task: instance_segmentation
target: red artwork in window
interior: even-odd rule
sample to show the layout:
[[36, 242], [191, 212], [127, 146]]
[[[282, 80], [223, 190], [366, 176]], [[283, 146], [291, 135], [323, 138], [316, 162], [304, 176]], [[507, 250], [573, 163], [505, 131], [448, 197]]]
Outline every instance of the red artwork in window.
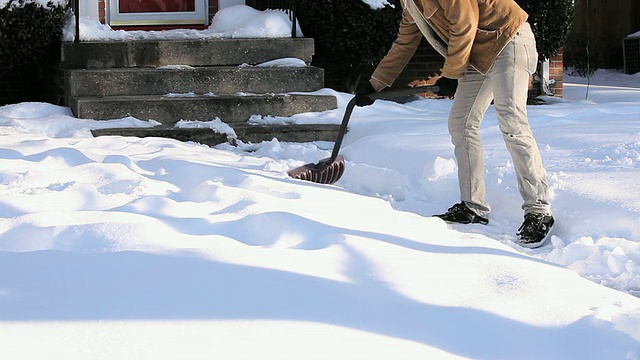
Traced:
[[195, 11], [195, 0], [118, 0], [119, 10], [120, 13], [141, 13], [164, 12], [191, 12]]

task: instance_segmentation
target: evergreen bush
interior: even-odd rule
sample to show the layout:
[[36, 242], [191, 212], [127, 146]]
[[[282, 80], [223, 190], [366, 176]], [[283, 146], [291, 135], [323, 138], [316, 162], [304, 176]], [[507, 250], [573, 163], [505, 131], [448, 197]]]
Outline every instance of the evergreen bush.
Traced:
[[0, 77], [11, 69], [16, 69], [39, 64], [55, 45], [59, 45], [67, 12], [67, 5], [50, 1], [45, 5], [29, 0], [10, 0], [7, 4], [0, 9]]
[[570, 27], [572, 23], [574, 12], [574, 4], [573, 0], [515, 0], [529, 15], [528, 23], [529, 22], [536, 37], [537, 49], [541, 60], [549, 59], [557, 54], [559, 49], [564, 47]]
[[[361, 0], [300, 0], [297, 4], [297, 13], [300, 26], [305, 36], [315, 38], [315, 53], [312, 64], [325, 69], [327, 85], [337, 90], [352, 92], [357, 85], [360, 78], [367, 78], [377, 64], [388, 51], [396, 37], [402, 10], [398, 0], [389, 0], [389, 5], [375, 10]], [[333, 79], [342, 79], [338, 81]]]

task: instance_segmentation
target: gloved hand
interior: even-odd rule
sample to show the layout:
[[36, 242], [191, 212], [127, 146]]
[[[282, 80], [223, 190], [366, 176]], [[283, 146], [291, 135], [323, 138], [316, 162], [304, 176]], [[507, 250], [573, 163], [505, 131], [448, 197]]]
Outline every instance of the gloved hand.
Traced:
[[376, 92], [371, 83], [367, 79], [356, 91], [355, 98], [356, 100], [354, 105], [362, 107], [364, 106], [368, 106], [374, 103], [375, 99], [370, 99], [367, 95], [371, 94]]
[[442, 76], [436, 81], [434, 85], [438, 86], [439, 90], [435, 94], [439, 96], [447, 97], [451, 97], [455, 94], [458, 84], [458, 79], [452, 79]]

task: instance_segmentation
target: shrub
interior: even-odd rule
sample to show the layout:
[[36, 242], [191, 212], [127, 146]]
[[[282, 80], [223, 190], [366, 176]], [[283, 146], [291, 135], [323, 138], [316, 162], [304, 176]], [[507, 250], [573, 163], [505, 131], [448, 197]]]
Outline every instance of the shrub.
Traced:
[[3, 73], [13, 68], [19, 68], [32, 65], [37, 65], [54, 46], [59, 44], [67, 11], [67, 5], [55, 4], [50, 1], [45, 5], [28, 0], [9, 0], [5, 7], [0, 8], [0, 68]]
[[379, 9], [373, 9], [361, 0], [300, 0], [297, 6], [298, 19], [302, 30], [306, 37], [314, 37], [316, 50], [313, 60], [314, 65], [325, 69], [327, 85], [339, 91], [353, 91], [360, 78], [367, 78], [377, 64], [388, 51], [396, 37], [401, 14], [400, 0], [388, 0], [390, 4]]
[[529, 15], [528, 23], [529, 22], [536, 37], [537, 49], [541, 59], [539, 60], [549, 59], [553, 56], [557, 55], [558, 50], [564, 47], [570, 27], [572, 23], [574, 11], [574, 5], [573, 0], [515, 0]]
[[[563, 55], [563, 63], [564, 67], [570, 70], [571, 75], [584, 77], [591, 76], [598, 69], [597, 64], [591, 62], [590, 60], [602, 58], [601, 54], [598, 48], [594, 47], [588, 48], [589, 39], [579, 34], [573, 33], [569, 35], [568, 44]], [[620, 49], [619, 57], [622, 58], [623, 56]], [[586, 50], [588, 50], [587, 56], [584, 56]]]

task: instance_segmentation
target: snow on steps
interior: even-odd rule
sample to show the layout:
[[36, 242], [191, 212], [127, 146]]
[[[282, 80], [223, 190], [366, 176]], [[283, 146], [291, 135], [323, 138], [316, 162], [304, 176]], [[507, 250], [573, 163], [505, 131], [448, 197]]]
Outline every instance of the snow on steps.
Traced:
[[[181, 120], [207, 121], [218, 118], [235, 129], [239, 139], [248, 142], [268, 141], [275, 137], [282, 141], [310, 141], [336, 139], [338, 125], [276, 125], [247, 126], [247, 121], [252, 115], [275, 116], [289, 116], [300, 113], [322, 111], [337, 108], [337, 102], [334, 96], [299, 93], [308, 93], [324, 88], [324, 70], [309, 65], [313, 52], [313, 38], [271, 38], [264, 39], [153, 40], [63, 43], [61, 56], [65, 82], [65, 101], [76, 117], [102, 120], [132, 116], [142, 120], [155, 120], [163, 125], [156, 128], [95, 130], [94, 135], [161, 136], [208, 143], [218, 143], [223, 137], [209, 129], [171, 129], [172, 125]], [[283, 58], [298, 59], [301, 64], [266, 67], [260, 64]], [[203, 136], [207, 131], [211, 132], [210, 136]]]

